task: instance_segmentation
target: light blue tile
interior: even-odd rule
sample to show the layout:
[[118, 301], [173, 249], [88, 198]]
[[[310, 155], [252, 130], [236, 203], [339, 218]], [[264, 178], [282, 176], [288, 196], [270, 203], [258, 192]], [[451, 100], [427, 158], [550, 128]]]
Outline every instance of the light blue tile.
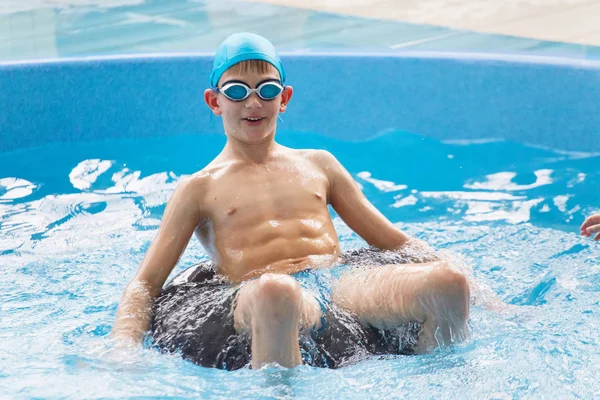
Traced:
[[[47, 9], [2, 16], [0, 22], [11, 29], [0, 30], [0, 60], [33, 58], [40, 55], [69, 56], [146, 52], [193, 51], [212, 51], [229, 34], [240, 31], [252, 31], [268, 37], [282, 50], [304, 49], [317, 51], [332, 50], [364, 50], [387, 51], [426, 50], [523, 53], [599, 59], [600, 47], [541, 41], [525, 38], [468, 32], [433, 26], [362, 18], [237, 0], [212, 0], [198, 1], [176, 0], [149, 0], [139, 4], [103, 9], [98, 7], [74, 6], [67, 9]], [[39, 49], [45, 45], [49, 49]]]
[[585, 56], [585, 51], [584, 46], [573, 44], [543, 41], [539, 40], [519, 37], [477, 33], [471, 32], [463, 32], [458, 35], [412, 46], [410, 50], [430, 50], [453, 51], [478, 52], [513, 53], [521, 53], [545, 55], [568, 56], [579, 58]]

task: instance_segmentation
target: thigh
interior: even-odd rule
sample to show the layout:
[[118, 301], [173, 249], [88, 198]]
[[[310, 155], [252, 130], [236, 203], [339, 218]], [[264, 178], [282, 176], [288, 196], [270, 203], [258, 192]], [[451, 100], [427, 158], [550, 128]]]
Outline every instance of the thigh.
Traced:
[[372, 326], [379, 329], [390, 329], [411, 322], [423, 322], [427, 312], [427, 305], [423, 300], [430, 288], [432, 274], [439, 270], [447, 267], [445, 262], [436, 262], [413, 264], [370, 266], [356, 267], [342, 275], [334, 287], [332, 295], [333, 302], [343, 309], [351, 313], [365, 326]]
[[[234, 328], [239, 333], [247, 332], [251, 331], [252, 323], [252, 316], [255, 311], [255, 300], [259, 294], [260, 287], [262, 280], [258, 278], [242, 284], [233, 306]], [[309, 291], [301, 287], [301, 297], [302, 299], [300, 329], [306, 329], [319, 328], [322, 315], [321, 306], [313, 294]], [[271, 279], [294, 279], [293, 276], [282, 274], [269, 274]]]
[[154, 301], [150, 332], [154, 340], [154, 346], [166, 352], [178, 352], [183, 358], [203, 366], [230, 369], [243, 368], [250, 360], [250, 350], [249, 343], [243, 335], [237, 335], [233, 325], [232, 306], [235, 290], [227, 281], [218, 277], [208, 269], [198, 266], [187, 270], [171, 282]]

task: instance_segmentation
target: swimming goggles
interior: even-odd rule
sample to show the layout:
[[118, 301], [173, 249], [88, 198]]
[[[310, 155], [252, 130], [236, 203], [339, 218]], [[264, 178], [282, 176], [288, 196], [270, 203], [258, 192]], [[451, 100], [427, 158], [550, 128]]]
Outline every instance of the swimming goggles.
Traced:
[[262, 100], [269, 101], [275, 99], [283, 91], [284, 87], [283, 85], [276, 81], [267, 81], [260, 84], [256, 89], [252, 89], [242, 82], [236, 81], [229, 81], [220, 88], [214, 88], [215, 92], [221, 92], [227, 99], [237, 102], [247, 99], [254, 91]]

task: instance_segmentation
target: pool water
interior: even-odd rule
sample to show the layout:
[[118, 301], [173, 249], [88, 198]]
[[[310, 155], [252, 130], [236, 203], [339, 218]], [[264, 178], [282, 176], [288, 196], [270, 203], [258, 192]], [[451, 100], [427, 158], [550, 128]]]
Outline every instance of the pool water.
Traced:
[[[473, 274], [478, 283], [515, 307], [506, 314], [485, 310], [475, 298], [470, 320], [471, 337], [468, 342], [424, 356], [398, 356], [373, 359], [335, 371], [309, 368], [223, 371], [199, 367], [174, 356], [146, 350], [124, 356], [111, 349], [109, 335], [122, 291], [136, 271], [158, 227], [166, 203], [179, 179], [204, 167], [220, 150], [225, 137], [214, 135], [184, 135], [147, 139], [55, 144], [2, 153], [0, 165], [0, 393], [8, 398], [124, 398], [137, 396], [183, 398], [381, 398], [542, 398], [600, 398], [599, 312], [600, 292], [600, 244], [576, 235], [585, 216], [600, 209], [596, 191], [600, 184], [599, 154], [567, 153], [501, 141], [465, 142], [440, 142], [407, 133], [393, 132], [361, 142], [342, 141], [316, 134], [281, 132], [279, 142], [296, 148], [325, 148], [337, 156], [363, 188], [364, 193], [391, 220], [411, 235], [424, 239]], [[180, 271], [207, 256], [193, 239], [174, 272]], [[333, 214], [343, 250], [365, 245]], [[476, 289], [473, 296], [487, 296]]]

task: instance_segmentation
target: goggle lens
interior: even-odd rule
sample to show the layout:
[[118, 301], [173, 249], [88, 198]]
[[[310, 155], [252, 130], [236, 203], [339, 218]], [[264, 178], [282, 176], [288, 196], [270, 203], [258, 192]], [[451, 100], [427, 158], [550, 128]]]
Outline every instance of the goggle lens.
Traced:
[[239, 101], [244, 99], [248, 96], [248, 92], [247, 88], [240, 84], [233, 84], [223, 88], [222, 93], [227, 97], [233, 100], [235, 100]]
[[259, 92], [258, 92], [260, 97], [266, 100], [274, 99], [275, 98], [281, 93], [283, 89], [281, 86], [274, 83], [265, 83], [259, 87]]

